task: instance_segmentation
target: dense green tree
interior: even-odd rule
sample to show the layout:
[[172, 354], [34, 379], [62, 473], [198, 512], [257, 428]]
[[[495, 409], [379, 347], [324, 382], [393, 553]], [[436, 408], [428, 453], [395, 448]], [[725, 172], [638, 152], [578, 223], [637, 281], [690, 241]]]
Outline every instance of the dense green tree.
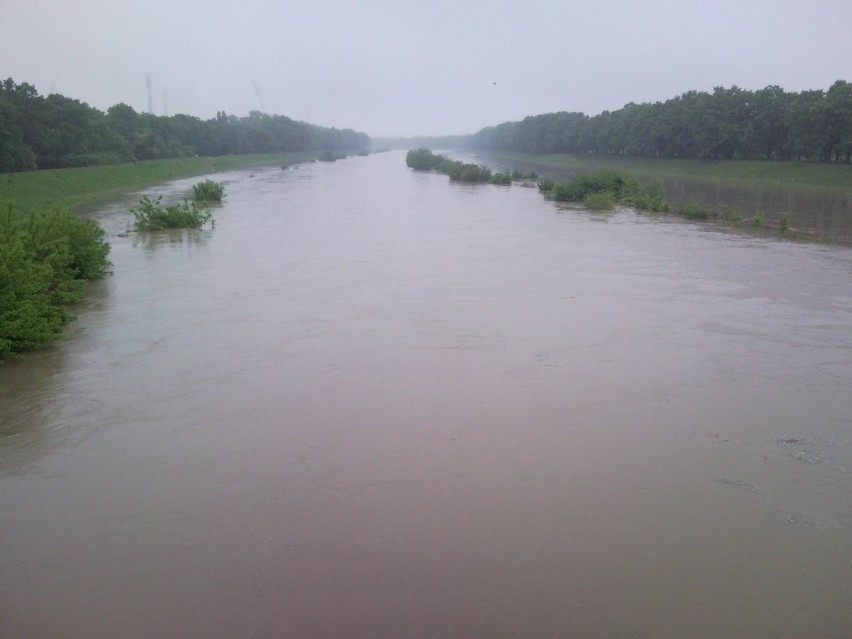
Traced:
[[629, 104], [616, 111], [605, 111], [595, 117], [563, 112], [530, 116], [519, 122], [510, 122], [483, 129], [470, 138], [474, 148], [539, 153], [557, 152], [709, 159], [809, 159], [840, 162], [852, 162], [852, 84], [839, 80], [827, 91], [806, 91], [798, 94], [785, 92], [775, 85], [753, 92], [736, 86], [728, 88], [716, 87], [712, 93], [690, 91], [666, 101], [649, 104]]
[[829, 89], [826, 95], [823, 112], [824, 113], [825, 127], [824, 131], [825, 139], [824, 143], [825, 147], [824, 159], [849, 162], [852, 155], [852, 84], [838, 79]]
[[371, 144], [368, 135], [350, 130], [320, 127], [277, 115], [269, 115], [254, 111], [243, 119], [219, 111], [215, 118], [206, 121], [184, 114], [169, 117], [137, 112], [126, 104], [115, 105], [103, 113], [82, 102], [56, 94], [41, 97], [33, 86], [25, 83], [17, 84], [10, 78], [0, 83], [0, 172], [88, 165], [183, 156], [300, 151], [361, 151]]

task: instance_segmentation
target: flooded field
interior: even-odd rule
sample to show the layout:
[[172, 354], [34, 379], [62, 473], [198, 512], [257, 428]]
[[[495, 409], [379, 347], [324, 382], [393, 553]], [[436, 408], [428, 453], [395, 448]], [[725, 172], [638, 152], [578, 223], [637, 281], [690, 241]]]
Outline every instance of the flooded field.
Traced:
[[[668, 203], [675, 204], [694, 201], [715, 212], [737, 211], [742, 218], [741, 227], [748, 227], [753, 216], [758, 213], [764, 217], [767, 224], [777, 228], [781, 219], [786, 218], [790, 231], [797, 231], [811, 239], [823, 240], [852, 245], [852, 191], [833, 188], [809, 186], [788, 186], [720, 179], [699, 180], [670, 177], [662, 180], [666, 187]], [[450, 153], [452, 157], [463, 156], [465, 160], [505, 169], [519, 168], [528, 171], [532, 170], [558, 180], [566, 180], [579, 173], [596, 169], [593, 165], [569, 169], [502, 159], [483, 153]], [[730, 223], [719, 223], [725, 227], [732, 227]], [[644, 175], [644, 179], [660, 179]]]
[[[62, 344], [0, 367], [0, 637], [291, 637], [296, 638], [849, 637], [852, 628], [852, 248], [795, 243], [632, 213], [596, 214], [555, 208], [531, 188], [453, 185], [444, 175], [412, 172], [395, 152], [335, 162], [221, 175], [227, 194], [212, 230], [123, 236], [132, 219], [122, 202], [97, 214], [111, 235], [114, 275], [94, 286]], [[185, 196], [195, 179], [156, 189], [172, 199]]]

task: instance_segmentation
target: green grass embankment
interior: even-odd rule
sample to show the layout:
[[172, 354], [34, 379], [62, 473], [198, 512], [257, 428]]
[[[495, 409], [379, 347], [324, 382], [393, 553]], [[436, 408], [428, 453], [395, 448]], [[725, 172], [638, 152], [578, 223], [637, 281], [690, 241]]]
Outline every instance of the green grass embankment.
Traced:
[[181, 158], [143, 161], [123, 164], [2, 174], [0, 178], [0, 205], [12, 204], [22, 210], [62, 208], [67, 209], [84, 209], [105, 202], [126, 192], [140, 189], [176, 179], [242, 168], [282, 165], [304, 162], [317, 156], [310, 153], [278, 153], [272, 154], [238, 155], [214, 157]]
[[592, 170], [602, 168], [618, 169], [647, 177], [664, 178], [685, 178], [715, 182], [745, 183], [782, 186], [827, 188], [852, 191], [852, 165], [791, 161], [786, 162], [774, 161], [661, 159], [613, 156], [581, 156], [565, 154], [524, 154], [500, 152], [493, 155], [501, 158], [527, 162], [542, 166], [570, 170]]

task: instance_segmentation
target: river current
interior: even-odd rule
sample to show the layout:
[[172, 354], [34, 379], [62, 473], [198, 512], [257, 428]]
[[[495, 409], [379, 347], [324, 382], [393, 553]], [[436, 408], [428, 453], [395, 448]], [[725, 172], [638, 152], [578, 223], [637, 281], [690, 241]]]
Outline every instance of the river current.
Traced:
[[[333, 162], [220, 174], [227, 195], [211, 230], [130, 234], [129, 199], [97, 212], [112, 241], [113, 275], [94, 285], [61, 344], [0, 366], [0, 637], [560, 638], [565, 637], [849, 637], [852, 628], [852, 248], [803, 243], [639, 214], [630, 210], [602, 214], [559, 208], [531, 188], [454, 184], [443, 175], [410, 171], [397, 151]], [[178, 181], [150, 191], [172, 200], [187, 196], [195, 179]]]

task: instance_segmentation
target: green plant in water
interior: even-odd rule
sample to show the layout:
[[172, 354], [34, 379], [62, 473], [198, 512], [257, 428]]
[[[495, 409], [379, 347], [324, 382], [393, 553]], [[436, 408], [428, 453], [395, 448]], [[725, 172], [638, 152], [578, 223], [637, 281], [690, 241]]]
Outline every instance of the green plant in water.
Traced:
[[677, 206], [676, 211], [678, 214], [688, 219], [695, 220], [708, 220], [712, 215], [711, 211], [703, 207], [695, 201], [689, 201], [691, 202], [682, 203]]
[[544, 178], [538, 181], [538, 188], [540, 192], [545, 193], [550, 193], [554, 190], [555, 186], [555, 180], [548, 178]]
[[511, 173], [512, 173], [512, 178], [519, 181], [524, 180], [535, 180], [539, 178], [536, 172], [532, 171], [525, 173], [517, 169], [513, 169]]
[[434, 154], [431, 150], [424, 148], [409, 150], [406, 156], [406, 164], [411, 168], [418, 170], [427, 170], [438, 169], [442, 162], [446, 160], [445, 156]]
[[498, 185], [511, 185], [513, 180], [513, 174], [510, 170], [506, 170], [493, 174], [491, 178], [491, 183]]
[[79, 218], [69, 212], [58, 210], [24, 213], [9, 206], [0, 213], [0, 359], [43, 346], [61, 336], [61, 326], [73, 318], [66, 308], [81, 300], [87, 280], [98, 279], [107, 273], [110, 265], [107, 256], [110, 247], [104, 240], [105, 232], [96, 222]]
[[[552, 191], [554, 201], [585, 202], [588, 197], [594, 195], [607, 195], [615, 203], [620, 203], [641, 210], [663, 211], [667, 208], [665, 201], [665, 188], [660, 181], [648, 183], [640, 181], [636, 176], [619, 171], [607, 170], [600, 170], [594, 172], [577, 175], [567, 181], [554, 185]], [[545, 190], [540, 182], [539, 189], [546, 193], [550, 190]], [[607, 200], [602, 198], [597, 200], [602, 204]]]
[[593, 210], [612, 210], [615, 205], [615, 199], [610, 193], [589, 193], [583, 200], [583, 205], [587, 208]]
[[765, 219], [764, 215], [762, 211], [758, 210], [753, 214], [752, 219], [752, 225], [755, 227], [762, 227], [765, 223]]
[[199, 207], [193, 202], [185, 201], [181, 204], [164, 207], [160, 206], [162, 195], [152, 200], [149, 196], [144, 196], [140, 199], [138, 208], [132, 209], [135, 219], [135, 229], [143, 231], [160, 230], [178, 228], [198, 229], [212, 220], [212, 214], [208, 211]]
[[347, 157], [346, 155], [335, 151], [327, 150], [320, 155], [319, 160], [326, 162], [333, 162]]
[[193, 186], [194, 198], [196, 202], [221, 202], [224, 196], [224, 185], [208, 179]]
[[738, 209], [734, 208], [725, 211], [722, 215], [721, 219], [734, 225], [739, 224], [742, 220], [742, 215]]

